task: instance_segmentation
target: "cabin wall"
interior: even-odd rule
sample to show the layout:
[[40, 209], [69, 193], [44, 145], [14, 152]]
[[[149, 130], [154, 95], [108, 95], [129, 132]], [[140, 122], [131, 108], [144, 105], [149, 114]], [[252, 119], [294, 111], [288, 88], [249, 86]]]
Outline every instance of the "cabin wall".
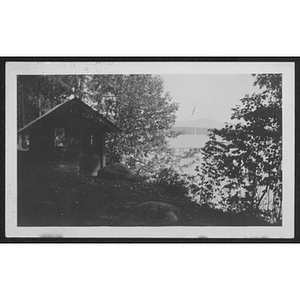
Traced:
[[52, 158], [50, 157], [53, 156], [54, 150], [54, 131], [50, 128], [43, 128], [43, 130], [39, 130], [31, 131], [30, 133], [29, 140], [30, 138], [29, 146], [29, 150], [32, 155], [37, 158], [41, 159], [45, 158], [46, 159]]
[[[32, 130], [30, 134], [30, 139], [29, 148], [30, 156], [34, 159], [53, 161], [79, 161], [82, 174], [91, 174], [95, 175], [99, 169], [106, 166], [105, 149], [105, 133], [104, 131], [88, 128], [68, 127], [61, 123], [60, 123], [58, 127], [54, 126], [44, 127], [43, 130]], [[59, 143], [55, 142], [56, 133], [56, 128], [59, 128], [60, 133], [63, 128], [64, 136], [63, 143]], [[89, 170], [93, 170], [90, 173]]]

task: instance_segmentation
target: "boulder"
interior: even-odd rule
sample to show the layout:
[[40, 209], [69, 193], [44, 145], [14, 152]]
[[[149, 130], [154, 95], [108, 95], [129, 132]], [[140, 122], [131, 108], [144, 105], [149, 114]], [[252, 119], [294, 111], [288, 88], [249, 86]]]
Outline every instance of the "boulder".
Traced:
[[120, 163], [113, 163], [103, 168], [98, 171], [98, 177], [112, 179], [132, 179], [134, 176], [133, 172], [125, 165]]
[[147, 219], [152, 219], [169, 223], [175, 223], [178, 221], [180, 213], [180, 209], [177, 207], [173, 205], [167, 203], [151, 201], [149, 201], [137, 205], [137, 209], [140, 217], [144, 217]]
[[167, 212], [165, 218], [166, 216], [166, 221], [168, 221], [172, 223], [174, 223], [178, 222], [178, 217], [173, 211], [169, 211]]

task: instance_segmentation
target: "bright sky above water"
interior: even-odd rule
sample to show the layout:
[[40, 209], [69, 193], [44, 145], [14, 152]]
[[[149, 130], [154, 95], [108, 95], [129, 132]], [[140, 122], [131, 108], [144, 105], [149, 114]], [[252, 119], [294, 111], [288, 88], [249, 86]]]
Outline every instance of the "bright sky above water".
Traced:
[[[179, 108], [177, 112], [177, 121], [186, 121], [200, 119], [210, 119], [221, 122], [230, 121], [230, 117], [232, 113], [231, 108], [235, 107], [246, 94], [251, 94], [258, 91], [259, 89], [253, 86], [254, 78], [251, 74], [198, 74], [200, 75], [194, 74], [172, 74], [168, 75], [161, 75], [164, 80], [165, 91], [169, 91], [173, 101], [179, 103]], [[195, 106], [195, 110], [193, 116], [192, 113]]]

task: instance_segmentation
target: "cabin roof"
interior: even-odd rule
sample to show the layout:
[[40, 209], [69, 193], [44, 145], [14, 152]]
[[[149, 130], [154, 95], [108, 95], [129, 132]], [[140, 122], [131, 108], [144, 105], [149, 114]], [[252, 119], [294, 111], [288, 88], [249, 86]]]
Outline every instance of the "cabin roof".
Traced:
[[121, 132], [122, 130], [98, 112], [82, 101], [78, 98], [74, 98], [58, 105], [51, 109], [43, 115], [39, 117], [22, 128], [17, 133], [27, 133], [31, 131], [31, 130], [40, 126], [46, 122], [61, 114], [65, 113], [73, 107], [79, 108], [82, 112], [86, 112], [90, 115], [92, 120], [97, 121], [98, 125], [100, 123], [103, 128], [108, 132]]

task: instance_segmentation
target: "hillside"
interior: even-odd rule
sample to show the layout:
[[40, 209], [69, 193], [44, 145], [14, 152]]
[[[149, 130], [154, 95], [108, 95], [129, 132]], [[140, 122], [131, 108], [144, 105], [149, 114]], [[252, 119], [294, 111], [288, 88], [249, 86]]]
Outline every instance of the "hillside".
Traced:
[[176, 132], [183, 132], [183, 134], [195, 134], [196, 132], [196, 135], [204, 135], [208, 134], [208, 129], [210, 128], [195, 127], [197, 128], [191, 127], [173, 127], [172, 130], [174, 130]]
[[170, 188], [151, 182], [138, 180], [130, 181], [75, 175], [71, 165], [32, 164], [28, 165], [19, 165], [18, 174], [18, 226], [239, 226], [243, 225], [254, 226], [270, 224], [246, 215], [235, 215], [200, 206], [192, 202], [181, 193], [176, 187]]

